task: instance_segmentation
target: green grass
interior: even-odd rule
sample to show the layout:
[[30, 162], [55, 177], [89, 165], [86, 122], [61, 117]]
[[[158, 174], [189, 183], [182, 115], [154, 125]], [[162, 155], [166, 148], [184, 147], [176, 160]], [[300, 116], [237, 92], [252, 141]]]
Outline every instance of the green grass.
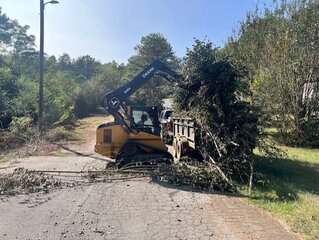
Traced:
[[46, 139], [52, 141], [59, 141], [63, 140], [72, 141], [78, 141], [82, 139], [83, 139], [83, 133], [82, 133], [79, 131], [71, 130], [67, 130], [65, 127], [61, 126], [59, 127], [57, 127], [48, 132], [46, 136]]
[[8, 159], [7, 154], [3, 153], [1, 154], [0, 155], [0, 163], [4, 163], [4, 162], [8, 161]]
[[[319, 149], [313, 149], [297, 148], [278, 146], [283, 150], [287, 152], [287, 158], [275, 159], [271, 159], [258, 155], [255, 166], [257, 175], [255, 179], [256, 181], [252, 194], [248, 200], [267, 210], [276, 216], [282, 219], [295, 231], [301, 235], [303, 239], [319, 239]], [[241, 190], [246, 194], [246, 189]]]
[[79, 124], [84, 126], [87, 125], [94, 124], [92, 125], [97, 125], [101, 124], [105, 122], [113, 121], [113, 117], [108, 115], [94, 115], [96, 116], [92, 116], [88, 117], [78, 120]]
[[319, 164], [319, 149], [312, 149], [302, 148], [284, 147], [283, 146], [279, 148], [281, 148], [288, 153], [288, 155], [292, 157], [293, 159], [297, 159], [301, 161], [303, 161], [307, 163], [311, 163], [318, 166]]

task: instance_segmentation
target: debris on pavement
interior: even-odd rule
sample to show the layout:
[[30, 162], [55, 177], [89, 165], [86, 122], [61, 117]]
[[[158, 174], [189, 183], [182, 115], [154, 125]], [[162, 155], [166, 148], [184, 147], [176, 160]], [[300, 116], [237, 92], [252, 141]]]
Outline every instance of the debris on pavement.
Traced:
[[38, 192], [47, 192], [51, 189], [59, 187], [62, 185], [62, 182], [56, 179], [52, 176], [46, 175], [42, 173], [35, 173], [31, 172], [26, 169], [22, 168], [16, 168], [13, 173], [5, 174], [0, 174], [0, 195], [9, 195], [24, 194]]

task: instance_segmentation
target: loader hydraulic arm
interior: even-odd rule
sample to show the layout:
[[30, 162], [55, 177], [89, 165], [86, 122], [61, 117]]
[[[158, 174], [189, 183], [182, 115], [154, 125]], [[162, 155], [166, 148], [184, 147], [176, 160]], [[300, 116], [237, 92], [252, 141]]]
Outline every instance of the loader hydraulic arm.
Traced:
[[128, 132], [132, 132], [132, 130], [127, 124], [124, 119], [129, 119], [129, 121], [133, 121], [126, 115], [127, 109], [125, 103], [126, 100], [134, 93], [144, 84], [154, 76], [160, 76], [164, 78], [168, 81], [172, 83], [179, 84], [179, 80], [181, 77], [177, 73], [170, 69], [163, 63], [159, 60], [155, 60], [131, 80], [117, 89], [105, 95], [103, 99], [101, 104], [114, 118], [115, 122], [117, 122]]

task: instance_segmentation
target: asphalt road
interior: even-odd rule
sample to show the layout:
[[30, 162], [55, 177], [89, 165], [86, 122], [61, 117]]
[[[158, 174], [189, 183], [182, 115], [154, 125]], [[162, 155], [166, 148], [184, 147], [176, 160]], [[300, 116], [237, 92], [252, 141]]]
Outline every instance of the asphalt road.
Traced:
[[106, 182], [82, 183], [77, 186], [52, 191], [46, 194], [42, 193], [2, 198], [0, 206], [0, 239], [7, 239], [297, 239], [295, 235], [288, 232], [286, 228], [268, 214], [236, 198], [218, 193], [212, 194], [193, 192], [186, 189], [176, 189], [167, 185], [163, 185], [153, 182], [148, 178], [136, 178], [121, 180], [121, 176], [114, 176]]

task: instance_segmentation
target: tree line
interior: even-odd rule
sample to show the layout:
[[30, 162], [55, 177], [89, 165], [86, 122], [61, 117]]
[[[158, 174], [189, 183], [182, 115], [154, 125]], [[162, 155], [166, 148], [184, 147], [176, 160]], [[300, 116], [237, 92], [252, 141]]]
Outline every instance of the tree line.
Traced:
[[[194, 52], [197, 61], [206, 61], [205, 57], [208, 52], [232, 67], [223, 70], [236, 71], [236, 77], [240, 83], [232, 90], [238, 99], [244, 100], [252, 106], [251, 111], [258, 116], [258, 128], [276, 128], [278, 137], [286, 144], [319, 147], [319, 96], [318, 92], [319, 52], [319, 0], [300, 0], [286, 1], [275, 1], [273, 8], [256, 8], [255, 12], [248, 13], [246, 18], [222, 48], [217, 48], [209, 41], [196, 41], [190, 52]], [[73, 59], [66, 53], [59, 57], [45, 55], [44, 100], [44, 121], [47, 127], [71, 124], [78, 118], [99, 111], [100, 101], [106, 93], [125, 83], [156, 58], [161, 60], [173, 69], [184, 69], [185, 65], [189, 67], [196, 66], [194, 73], [186, 71], [193, 79], [200, 79], [195, 74], [200, 67], [189, 62], [189, 55], [181, 59], [176, 56], [171, 45], [161, 33], [152, 33], [143, 37], [135, 48], [135, 54], [129, 58], [127, 64], [119, 64], [115, 62], [102, 63], [88, 55]], [[23, 26], [11, 19], [0, 10], [0, 127], [6, 129], [19, 120], [27, 118], [30, 125], [37, 125], [38, 104], [39, 54], [35, 47], [35, 37], [28, 34], [28, 26]], [[154, 78], [129, 100], [137, 104], [159, 105], [162, 98], [175, 95], [176, 89], [160, 78]], [[208, 109], [214, 107], [206, 105]]]
[[[179, 62], [167, 40], [158, 32], [141, 38], [141, 43], [135, 47], [136, 55], [130, 57], [126, 65], [115, 62], [102, 63], [88, 55], [73, 59], [66, 52], [60, 57], [45, 55], [44, 98], [44, 122], [47, 127], [73, 123], [78, 118], [99, 111], [100, 101], [105, 94], [128, 81], [155, 58], [161, 59], [171, 67], [177, 68]], [[16, 21], [9, 18], [0, 10], [0, 108], [0, 120], [1, 128], [8, 128], [12, 118], [29, 117], [35, 126], [37, 122], [38, 104], [39, 53], [35, 48], [35, 37], [27, 34], [28, 26], [22, 26]], [[156, 87], [163, 87], [161, 80], [155, 79], [133, 97], [133, 101], [139, 104], [158, 103], [160, 99], [166, 96], [157, 92]], [[145, 89], [151, 89], [153, 99], [148, 98]]]
[[285, 144], [294, 145], [319, 147], [319, 141], [319, 60], [319, 0], [295, 0], [289, 1], [283, 0], [275, 2], [273, 8], [256, 9], [256, 11], [248, 14], [246, 20], [240, 25], [236, 35], [230, 38], [228, 43], [223, 50], [237, 69], [241, 71], [243, 80], [249, 87], [249, 96], [247, 96], [254, 105], [259, 107], [260, 120], [264, 126], [276, 127], [279, 139]]

